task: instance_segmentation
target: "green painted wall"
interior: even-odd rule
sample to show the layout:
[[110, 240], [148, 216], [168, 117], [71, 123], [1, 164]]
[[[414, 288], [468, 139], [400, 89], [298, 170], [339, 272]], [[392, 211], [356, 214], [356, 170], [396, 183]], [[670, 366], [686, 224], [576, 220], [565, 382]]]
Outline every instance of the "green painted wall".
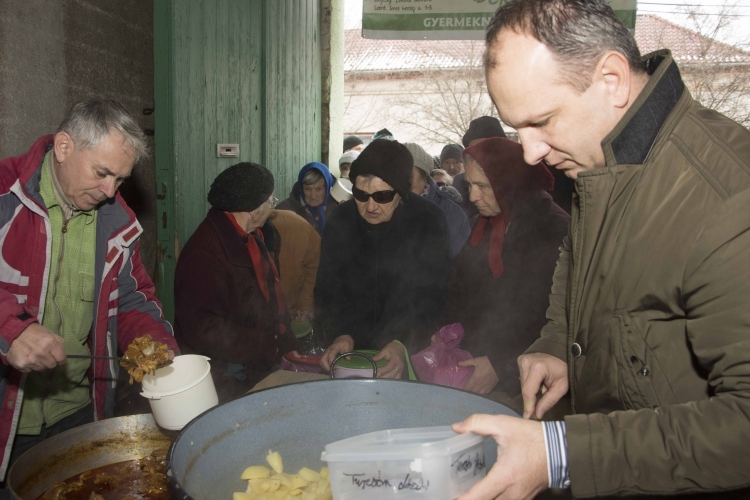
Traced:
[[[164, 199], [159, 201], [159, 230], [160, 283], [172, 283], [177, 253], [210, 209], [205, 199], [211, 183], [218, 173], [239, 161], [254, 161], [266, 166], [275, 174], [277, 198], [286, 198], [301, 167], [308, 162], [321, 160], [321, 82], [319, 9], [317, 0], [154, 0], [157, 193], [160, 198], [164, 186]], [[241, 157], [228, 159], [216, 157], [216, 143], [239, 143]], [[172, 285], [159, 287], [167, 318], [173, 318]]]

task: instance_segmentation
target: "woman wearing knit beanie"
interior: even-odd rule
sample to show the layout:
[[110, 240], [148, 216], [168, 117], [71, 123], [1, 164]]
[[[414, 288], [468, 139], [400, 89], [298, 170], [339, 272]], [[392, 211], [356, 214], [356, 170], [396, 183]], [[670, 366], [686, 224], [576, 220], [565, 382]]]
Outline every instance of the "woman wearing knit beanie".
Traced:
[[465, 331], [462, 347], [476, 357], [460, 364], [474, 367], [474, 372], [465, 389], [482, 394], [498, 392], [498, 399], [512, 398], [520, 393], [519, 375], [516, 360], [538, 337], [544, 325], [553, 273], [563, 238], [567, 232], [569, 216], [554, 203], [547, 192], [553, 188], [552, 176], [543, 164], [528, 165], [524, 162], [521, 144], [500, 137], [483, 140], [464, 150], [465, 167], [470, 199], [480, 213], [472, 219], [472, 235], [454, 261], [442, 324], [461, 323]]
[[410, 191], [413, 160], [409, 150], [397, 141], [380, 139], [371, 142], [353, 163], [350, 174], [354, 199], [344, 202], [330, 215], [322, 238], [320, 263], [315, 290], [316, 313], [327, 339], [332, 341], [320, 363], [326, 370], [338, 354], [356, 349], [373, 349], [379, 351], [376, 360], [387, 359], [388, 363], [377, 373], [381, 378], [401, 378], [405, 375], [407, 358], [404, 346], [418, 349], [428, 344], [443, 306], [451, 259], [450, 244], [445, 216], [437, 206]]
[[448, 224], [452, 255], [456, 255], [464, 245], [470, 233], [469, 221], [459, 202], [456, 202], [452, 195], [442, 190], [431, 177], [431, 173], [434, 169], [432, 158], [422, 147], [415, 143], [404, 143], [406, 147], [412, 155], [414, 164], [412, 173], [411, 190], [414, 194], [421, 196], [439, 207], [444, 213]]
[[175, 277], [175, 336], [183, 354], [195, 353], [211, 357], [211, 374], [221, 402], [225, 402], [245, 393], [271, 372], [273, 366], [283, 354], [297, 349], [297, 341], [289, 330], [290, 318], [280, 280], [278, 254], [280, 243], [279, 233], [267, 219], [277, 200], [273, 197], [274, 179], [270, 171], [261, 165], [250, 163], [241, 163], [228, 168], [216, 177], [208, 193], [208, 201], [212, 208], [186, 244], [179, 256]]

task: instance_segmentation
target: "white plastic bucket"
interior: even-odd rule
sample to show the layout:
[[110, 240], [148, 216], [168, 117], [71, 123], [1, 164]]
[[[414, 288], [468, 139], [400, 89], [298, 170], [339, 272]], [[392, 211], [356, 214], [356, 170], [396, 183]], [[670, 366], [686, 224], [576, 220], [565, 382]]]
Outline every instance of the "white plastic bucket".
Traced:
[[149, 400], [154, 419], [160, 427], [170, 430], [180, 430], [193, 418], [218, 404], [218, 396], [210, 372], [209, 357], [197, 355], [184, 355], [175, 357], [171, 365], [157, 370], [153, 375], [148, 374], [143, 377], [141, 395]]

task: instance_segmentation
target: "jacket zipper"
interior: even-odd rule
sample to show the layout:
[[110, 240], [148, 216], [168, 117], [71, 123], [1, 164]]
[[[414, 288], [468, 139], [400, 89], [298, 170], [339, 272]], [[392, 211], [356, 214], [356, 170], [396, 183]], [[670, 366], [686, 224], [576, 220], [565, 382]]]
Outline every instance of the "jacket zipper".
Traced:
[[[58, 289], [58, 283], [60, 275], [60, 270], [63, 258], [65, 246], [65, 236], [67, 232], [67, 226], [70, 219], [64, 219], [61, 233], [61, 242], [58, 254], [58, 260], [55, 278], [53, 284], [53, 293], [51, 299], [54, 306], [57, 311], [59, 322], [57, 334], [62, 337], [63, 319], [60, 309], [56, 302], [56, 296]], [[47, 373], [45, 376], [44, 388], [41, 403], [41, 409], [43, 424], [46, 424], [46, 416], [44, 410], [44, 404], [50, 389], [50, 382], [51, 374]]]
[[[576, 224], [574, 236], [571, 241], [572, 251], [572, 258], [571, 267], [575, 268], [576, 272], [572, 279], [570, 290], [575, 289], [569, 316], [569, 329], [568, 356], [570, 356], [570, 348], [576, 340], [575, 333], [578, 320], [579, 312], [578, 308], [581, 300], [581, 290], [582, 284], [580, 280], [582, 260], [582, 253], [584, 245], [585, 231], [585, 220], [587, 213], [586, 200], [587, 192], [585, 180], [583, 181], [580, 188], [578, 219]], [[575, 415], [575, 371], [574, 367], [576, 360], [574, 357], [572, 362], [568, 364], [568, 375], [572, 410]]]

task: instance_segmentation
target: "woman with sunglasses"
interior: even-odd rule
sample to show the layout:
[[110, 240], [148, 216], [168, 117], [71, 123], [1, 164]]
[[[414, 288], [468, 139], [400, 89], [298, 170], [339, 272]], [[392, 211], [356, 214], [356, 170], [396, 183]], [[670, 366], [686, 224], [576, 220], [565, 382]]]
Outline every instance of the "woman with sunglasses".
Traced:
[[553, 178], [543, 163], [532, 166], [524, 163], [522, 145], [504, 138], [494, 137], [480, 141], [464, 150], [466, 176], [469, 198], [480, 214], [472, 219], [472, 235], [454, 261], [442, 324], [461, 323], [465, 331], [462, 347], [476, 357], [460, 364], [474, 367], [473, 375], [464, 389], [483, 394], [493, 393], [490, 397], [502, 401], [520, 394], [519, 374], [516, 359], [538, 338], [545, 323], [553, 274], [562, 241], [567, 231], [569, 216], [555, 204], [547, 192], [553, 188]]
[[320, 264], [315, 290], [315, 301], [318, 317], [327, 339], [333, 341], [324, 354], [320, 364], [326, 369], [338, 354], [356, 349], [371, 349], [380, 351], [375, 360], [387, 359], [389, 363], [380, 370], [378, 376], [384, 378], [402, 378], [406, 367], [405, 345], [415, 349], [425, 346], [434, 331], [443, 306], [451, 260], [450, 242], [445, 216], [439, 208], [420, 196], [410, 192], [413, 158], [405, 146], [394, 140], [374, 140], [352, 164], [350, 179], [353, 183], [353, 199], [341, 204], [330, 216], [322, 239]]

